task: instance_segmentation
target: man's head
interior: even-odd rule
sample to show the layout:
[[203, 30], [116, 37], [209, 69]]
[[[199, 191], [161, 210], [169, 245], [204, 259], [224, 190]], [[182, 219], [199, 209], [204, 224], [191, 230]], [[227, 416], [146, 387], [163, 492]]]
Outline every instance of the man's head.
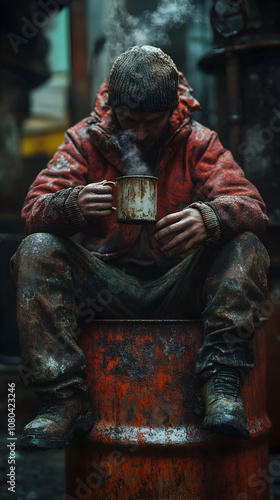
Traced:
[[108, 85], [108, 104], [114, 109], [120, 107], [125, 107], [137, 111], [157, 112], [168, 111], [173, 111], [178, 104], [179, 100], [178, 93], [178, 71], [175, 64], [169, 56], [160, 49], [150, 46], [135, 46], [120, 55], [116, 60], [111, 70]]
[[108, 90], [108, 101], [116, 115], [119, 124], [122, 129], [135, 132], [135, 140], [144, 152], [148, 152], [159, 140], [168, 123], [169, 116], [178, 104], [179, 100], [178, 93], [178, 71], [172, 59], [160, 49], [150, 46], [135, 46], [119, 56], [114, 63], [109, 77]]

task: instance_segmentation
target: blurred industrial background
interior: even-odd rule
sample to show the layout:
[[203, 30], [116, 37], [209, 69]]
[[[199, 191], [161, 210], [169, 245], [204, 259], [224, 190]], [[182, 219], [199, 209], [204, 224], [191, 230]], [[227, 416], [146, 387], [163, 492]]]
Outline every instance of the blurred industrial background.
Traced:
[[[20, 380], [18, 374], [20, 361], [15, 314], [15, 297], [9, 275], [9, 260], [24, 236], [24, 230], [20, 216], [21, 207], [30, 184], [52, 156], [63, 139], [65, 129], [90, 113], [94, 104], [94, 97], [103, 79], [107, 77], [114, 58], [122, 51], [137, 43], [147, 43], [159, 46], [172, 57], [194, 89], [194, 95], [201, 104], [202, 110], [196, 113], [195, 119], [217, 131], [225, 147], [229, 148], [249, 179], [257, 186], [267, 205], [270, 222], [264, 241], [271, 258], [268, 299], [263, 306], [267, 343], [267, 409], [273, 425], [269, 439], [271, 460], [280, 465], [280, 400], [278, 394], [280, 379], [280, 90], [280, 3], [276, 0], [198, 0], [194, 2], [169, 0], [56, 0], [2, 0], [0, 6], [0, 274], [1, 278], [0, 301], [0, 416], [1, 428], [0, 495], [3, 500], [10, 498], [6, 486], [6, 461], [7, 382], [17, 382], [17, 431], [36, 413], [37, 401]], [[49, 452], [26, 457], [18, 452], [17, 500], [59, 499], [64, 492], [63, 452]], [[280, 475], [269, 470], [270, 499], [280, 499]], [[159, 14], [162, 6], [170, 5], [170, 12], [165, 8], [165, 18]]]

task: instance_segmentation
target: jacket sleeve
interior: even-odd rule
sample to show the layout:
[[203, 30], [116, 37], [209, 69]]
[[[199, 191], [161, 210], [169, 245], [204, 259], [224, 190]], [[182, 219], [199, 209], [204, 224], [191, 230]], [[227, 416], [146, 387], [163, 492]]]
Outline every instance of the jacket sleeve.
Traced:
[[45, 169], [40, 172], [30, 188], [25, 200], [22, 211], [22, 217], [25, 222], [25, 230], [27, 234], [38, 232], [51, 232], [64, 236], [71, 236], [87, 226], [88, 222], [84, 218], [78, 207], [76, 200], [81, 189], [87, 184], [88, 170], [88, 165], [86, 157], [79, 149], [74, 140], [70, 129], [66, 132], [64, 142], [60, 147]]
[[190, 156], [188, 160], [191, 166], [191, 175], [197, 200], [202, 202], [212, 208], [216, 216], [220, 226], [220, 240], [225, 241], [242, 232], [249, 231], [255, 233], [258, 237], [262, 235], [268, 223], [268, 218], [266, 215], [266, 207], [256, 187], [246, 179], [243, 171], [234, 160], [231, 153], [223, 147], [218, 138], [217, 134], [207, 129], [203, 129], [208, 131], [206, 138], [204, 133], [196, 135], [194, 147], [194, 138], [193, 145], [190, 149]]

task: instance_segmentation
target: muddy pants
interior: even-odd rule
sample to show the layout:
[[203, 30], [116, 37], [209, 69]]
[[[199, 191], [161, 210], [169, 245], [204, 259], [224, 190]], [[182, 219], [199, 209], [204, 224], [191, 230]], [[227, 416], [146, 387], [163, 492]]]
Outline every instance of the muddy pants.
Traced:
[[198, 354], [196, 365], [196, 371], [200, 384], [205, 383], [211, 375], [225, 365], [239, 368], [243, 377], [253, 366], [254, 362], [251, 342], [258, 319], [258, 313], [266, 291], [266, 275], [269, 263], [267, 252], [254, 234], [245, 232], [223, 245], [212, 247], [202, 247], [158, 279], [142, 283], [97, 258], [88, 251], [71, 240], [47, 233], [37, 233], [26, 237], [11, 260], [11, 269], [17, 295], [17, 318], [22, 359], [20, 370], [24, 382], [33, 385], [42, 395], [62, 397], [74, 390], [86, 391], [85, 374], [86, 358], [76, 341], [81, 329], [96, 318], [201, 319], [204, 327], [205, 341]]

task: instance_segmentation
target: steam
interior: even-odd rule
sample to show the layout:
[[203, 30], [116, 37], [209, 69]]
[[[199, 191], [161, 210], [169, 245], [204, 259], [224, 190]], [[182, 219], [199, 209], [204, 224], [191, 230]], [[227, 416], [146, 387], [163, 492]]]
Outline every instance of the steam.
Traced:
[[141, 153], [138, 146], [135, 142], [136, 138], [136, 134], [131, 130], [124, 131], [120, 130], [114, 134], [114, 138], [121, 157], [122, 166], [128, 175], [153, 175], [149, 168], [146, 164], [141, 157]]
[[131, 47], [137, 45], [152, 45], [157, 46], [170, 44], [170, 40], [168, 36], [168, 31], [177, 28], [191, 18], [193, 22], [198, 21], [198, 16], [194, 11], [194, 6], [191, 0], [159, 0], [157, 9], [154, 12], [144, 11], [141, 16], [137, 17], [130, 15], [126, 10], [124, 4], [124, 0], [113, 0], [112, 6], [105, 30], [107, 41], [106, 48], [111, 64], [115, 60], [117, 56]]
[[[171, 42], [168, 36], [168, 31], [178, 27], [190, 19], [194, 22], [199, 21], [198, 16], [194, 11], [194, 6], [191, 0], [159, 0], [157, 9], [153, 12], [145, 11], [138, 17], [133, 16], [128, 13], [125, 8], [125, 0], [112, 0], [111, 5], [111, 9], [105, 29], [105, 34], [107, 39], [106, 50], [111, 65], [119, 55], [135, 45], [146, 45], [158, 47], [162, 45], [167, 45]], [[151, 175], [151, 167], [145, 164], [138, 146], [135, 142], [135, 134], [131, 131], [118, 131], [115, 136], [115, 140], [121, 156], [122, 165], [128, 174]]]

